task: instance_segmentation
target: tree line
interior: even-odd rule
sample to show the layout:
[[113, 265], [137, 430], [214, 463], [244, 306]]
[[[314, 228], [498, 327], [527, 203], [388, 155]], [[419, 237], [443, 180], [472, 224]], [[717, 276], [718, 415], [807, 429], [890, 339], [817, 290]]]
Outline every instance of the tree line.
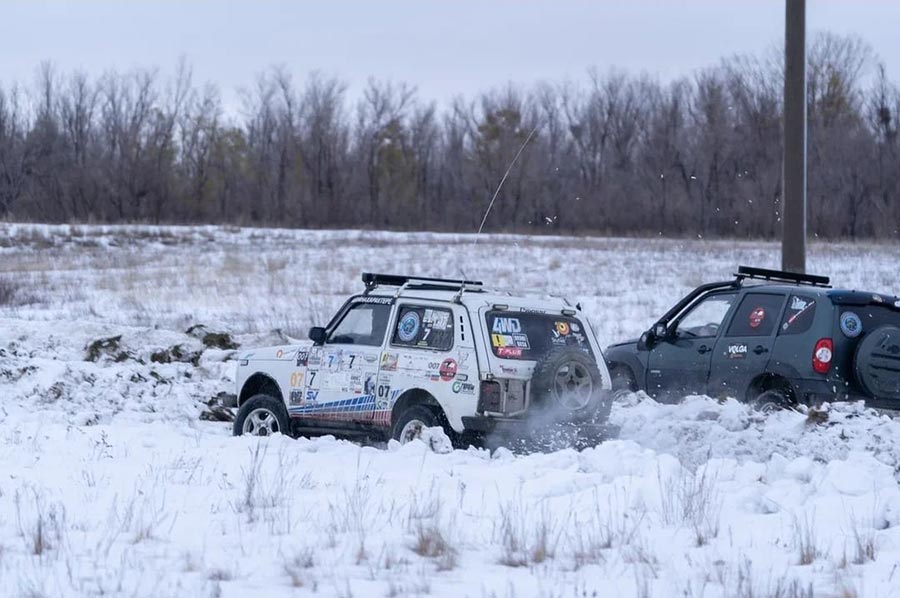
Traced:
[[[215, 85], [195, 85], [186, 64], [165, 80], [155, 69], [90, 77], [82, 73], [60, 74], [48, 63], [39, 68], [34, 84], [0, 86], [0, 219], [63, 222], [228, 223], [271, 226], [475, 231], [510, 161], [531, 137], [500, 191], [484, 230], [533, 233], [772, 237], [780, 232], [783, 74], [779, 50], [767, 54], [726, 58], [718, 64], [669, 83], [628, 73], [592, 71], [580, 82], [546, 83], [525, 89], [509, 85], [441, 106], [422, 100], [408, 84], [370, 80], [356, 97], [342, 81], [316, 73], [297, 84], [285, 68], [273, 68], [259, 76], [235, 113], [228, 112]], [[820, 33], [808, 50], [808, 191], [810, 233], [824, 237], [897, 238], [900, 225], [900, 93], [868, 46], [859, 38]]]

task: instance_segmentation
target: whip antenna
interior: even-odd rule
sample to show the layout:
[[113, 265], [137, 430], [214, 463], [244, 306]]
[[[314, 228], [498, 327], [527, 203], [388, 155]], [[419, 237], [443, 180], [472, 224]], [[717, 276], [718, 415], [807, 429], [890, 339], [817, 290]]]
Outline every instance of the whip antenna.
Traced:
[[536, 125], [531, 131], [509, 165], [492, 197], [476, 234], [474, 242], [477, 244], [478, 235], [480, 235], [490, 212], [500, 192], [512, 169], [520, 157], [526, 147], [540, 126]]

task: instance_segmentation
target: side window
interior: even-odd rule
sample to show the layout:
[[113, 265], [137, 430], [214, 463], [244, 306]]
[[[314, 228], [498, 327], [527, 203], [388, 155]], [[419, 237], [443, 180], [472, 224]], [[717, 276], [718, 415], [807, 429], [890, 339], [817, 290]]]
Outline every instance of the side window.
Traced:
[[805, 296], [791, 295], [779, 329], [779, 334], [784, 335], [791, 335], [806, 333], [812, 326], [815, 314], [816, 304], [815, 299]]
[[405, 347], [423, 348], [437, 350], [447, 350], [452, 347], [454, 338], [453, 321], [451, 309], [409, 305], [402, 305], [399, 310], [396, 327], [393, 333], [392, 344]]
[[357, 303], [352, 305], [332, 331], [326, 342], [333, 344], [349, 344], [369, 346], [380, 346], [383, 342], [391, 310], [391, 305], [375, 303]]
[[735, 293], [722, 293], [708, 296], [695, 305], [688, 313], [679, 320], [676, 331], [677, 335], [683, 337], [712, 337], [717, 335], [720, 327], [735, 298]]
[[748, 293], [741, 302], [735, 314], [726, 336], [731, 337], [756, 336], [768, 336], [772, 334], [776, 327], [785, 298], [783, 295], [758, 293]]

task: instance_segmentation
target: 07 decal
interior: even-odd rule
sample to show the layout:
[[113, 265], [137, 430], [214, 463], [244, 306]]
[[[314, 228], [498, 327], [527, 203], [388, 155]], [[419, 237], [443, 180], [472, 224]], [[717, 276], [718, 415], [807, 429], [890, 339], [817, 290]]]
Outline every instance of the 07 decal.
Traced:
[[298, 387], [303, 385], [304, 377], [304, 372], [300, 371], [296, 371], [291, 374], [290, 379], [290, 387]]

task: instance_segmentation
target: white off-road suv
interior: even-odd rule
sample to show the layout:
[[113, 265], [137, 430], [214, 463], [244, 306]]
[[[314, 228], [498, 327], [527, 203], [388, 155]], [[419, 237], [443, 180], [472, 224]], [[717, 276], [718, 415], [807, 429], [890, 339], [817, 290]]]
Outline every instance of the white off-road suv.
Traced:
[[527, 433], [562, 422], [577, 423], [579, 428], [602, 425], [609, 414], [611, 380], [597, 341], [580, 307], [560, 298], [527, 298], [486, 290], [480, 282], [364, 273], [365, 291], [348, 299], [326, 327], [311, 328], [308, 343], [257, 349], [241, 354], [236, 378], [239, 409], [234, 424], [234, 434], [268, 435], [277, 432], [294, 435], [332, 433], [346, 436], [357, 434], [408, 441], [426, 427], [441, 426], [456, 440], [497, 430]]

